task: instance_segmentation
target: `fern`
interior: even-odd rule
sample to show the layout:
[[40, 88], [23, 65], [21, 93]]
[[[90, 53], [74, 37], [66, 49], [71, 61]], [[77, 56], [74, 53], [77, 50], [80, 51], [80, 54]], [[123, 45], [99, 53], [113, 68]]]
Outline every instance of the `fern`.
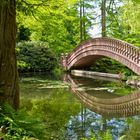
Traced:
[[4, 127], [5, 128], [5, 132], [3, 134], [1, 129], [0, 133], [0, 137], [2, 137], [6, 140], [25, 140], [30, 138], [31, 137], [40, 138], [38, 139], [43, 139], [45, 127], [42, 120], [41, 119], [37, 119], [35, 118], [37, 117], [28, 115], [25, 111], [16, 111], [10, 106], [6, 104], [1, 107], [0, 116], [0, 127]]

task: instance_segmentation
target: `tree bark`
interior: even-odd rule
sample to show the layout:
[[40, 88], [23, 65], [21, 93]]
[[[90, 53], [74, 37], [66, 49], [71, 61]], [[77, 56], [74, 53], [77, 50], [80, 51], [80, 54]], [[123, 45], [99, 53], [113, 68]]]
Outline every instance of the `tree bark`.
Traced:
[[102, 0], [101, 13], [102, 20], [101, 18], [102, 22], [101, 20], [102, 28], [102, 37], [106, 37], [106, 0]]
[[83, 38], [83, 20], [82, 17], [83, 19], [82, 8], [82, 1], [80, 0], [80, 42], [82, 42]]
[[7, 102], [11, 105], [16, 109], [19, 107], [19, 92], [18, 77], [17, 66], [15, 49], [16, 43], [16, 0], [0, 0], [0, 102], [2, 103]]
[[82, 5], [83, 13], [82, 11], [83, 15], [83, 40], [87, 39], [86, 38], [86, 31], [85, 18], [85, 4], [84, 0], [83, 1], [83, 7]]

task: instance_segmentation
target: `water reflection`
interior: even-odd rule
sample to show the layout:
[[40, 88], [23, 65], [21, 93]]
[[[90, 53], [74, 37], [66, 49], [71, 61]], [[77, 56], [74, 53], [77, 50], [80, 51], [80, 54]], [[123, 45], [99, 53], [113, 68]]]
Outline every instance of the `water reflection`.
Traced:
[[107, 132], [109, 136], [111, 134], [107, 140], [118, 140], [118, 139], [122, 134], [124, 132], [128, 131], [129, 127], [125, 119], [124, 118], [120, 118], [118, 119], [114, 118], [110, 120], [107, 119], [102, 117], [102, 116], [90, 111], [90, 110], [87, 109], [82, 107], [81, 110], [81, 112], [76, 116], [72, 116], [68, 123], [67, 122], [66, 128], [67, 126], [66, 137], [65, 135], [66, 140], [80, 140], [80, 138], [87, 138], [91, 140], [90, 138], [96, 138], [96, 140], [100, 140], [104, 139], [105, 136], [102, 135], [106, 135]]
[[[40, 75], [35, 74], [34, 76], [25, 76], [21, 80], [21, 87], [20, 85], [21, 93], [21, 108], [26, 109], [26, 112], [35, 116], [41, 116], [46, 126], [46, 139], [51, 140], [84, 140], [81, 138], [86, 138], [89, 140], [118, 140], [122, 136], [130, 134], [131, 138], [130, 139], [126, 138], [126, 140], [131, 140], [135, 137], [139, 137], [136, 139], [140, 139], [140, 117], [136, 116], [124, 118], [111, 118], [117, 116], [124, 116], [135, 115], [131, 112], [136, 112], [136, 114], [140, 114], [138, 109], [139, 105], [139, 96], [130, 100], [127, 102], [133, 103], [132, 106], [134, 106], [135, 100], [137, 100], [135, 110], [130, 107], [129, 111], [129, 115], [124, 114], [119, 112], [122, 109], [113, 108], [118, 102], [112, 105], [110, 102], [102, 102], [112, 100], [119, 98], [124, 94], [135, 92], [135, 89], [129, 87], [125, 88], [125, 85], [119, 81], [120, 82], [112, 81], [108, 81], [105, 79], [89, 79], [78, 77], [70, 77], [66, 75], [64, 76], [64, 80], [68, 82], [71, 86], [70, 90], [74, 92], [71, 95], [68, 89], [68, 85], [64, 84], [60, 80], [58, 76], [54, 77], [50, 77], [50, 74]], [[81, 104], [73, 95], [73, 94], [80, 99], [84, 104]], [[126, 107], [122, 108], [124, 113]], [[112, 110], [118, 110], [118, 112], [114, 111]], [[86, 109], [85, 105], [88, 107]], [[118, 115], [117, 113], [122, 114]], [[123, 102], [119, 105], [123, 104]]]
[[[73, 94], [82, 102], [81, 107], [81, 111], [75, 116], [71, 116], [71, 117], [66, 125], [65, 138], [67, 140], [79, 140], [82, 138], [101, 140], [104, 139], [109, 140], [120, 140], [122, 136], [123, 138], [124, 136], [126, 140], [132, 140], [136, 135], [139, 139], [140, 137], [138, 124], [137, 126], [132, 124], [133, 120], [135, 122], [140, 122], [139, 116], [135, 116], [140, 114], [140, 92], [133, 88], [127, 87], [125, 87], [125, 84], [120, 81], [119, 82], [115, 81], [111, 82], [106, 80], [106, 79], [99, 80], [97, 79], [93, 80], [69, 75], [65, 75], [63, 80], [70, 84], [70, 89]], [[131, 131], [135, 128], [135, 132]], [[124, 96], [121, 95], [126, 95]], [[130, 117], [127, 116], [132, 116]]]
[[[68, 81], [66, 82], [70, 83], [70, 89], [74, 95], [76, 95], [77, 98], [80, 99], [83, 104], [92, 111], [93, 111], [101, 115], [106, 118], [111, 118], [115, 117], [115, 118], [119, 117], [123, 117], [139, 115], [140, 113], [140, 91], [135, 91], [135, 92], [128, 95], [122, 96], [118, 96], [115, 94], [113, 94], [111, 92], [113, 92], [114, 89], [110, 89], [110, 91], [109, 90], [109, 89], [105, 87], [101, 88], [93, 88], [89, 90], [89, 88], [83, 88], [82, 85], [84, 85], [84, 80], [83, 79], [74, 77], [69, 75], [65, 75], [64, 77], [64, 81]], [[106, 96], [108, 97], [103, 96], [101, 97], [99, 93], [96, 92], [100, 92], [101, 93], [103, 91], [104, 94], [106, 90], [106, 93], [108, 93], [103, 95], [108, 95], [109, 92], [113, 95], [111, 96]], [[90, 82], [90, 80], [87, 80], [89, 81], [88, 86]], [[96, 85], [94, 86], [97, 87]], [[97, 83], [93, 83], [95, 84]]]

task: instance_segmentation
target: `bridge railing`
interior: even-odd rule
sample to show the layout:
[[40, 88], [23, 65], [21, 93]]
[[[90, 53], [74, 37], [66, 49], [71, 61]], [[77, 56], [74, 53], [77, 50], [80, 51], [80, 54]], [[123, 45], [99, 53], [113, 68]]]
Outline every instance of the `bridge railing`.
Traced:
[[67, 57], [69, 60], [73, 57], [73, 54], [76, 54], [84, 49], [85, 49], [92, 46], [94, 48], [101, 48], [102, 45], [104, 49], [112, 51], [122, 55], [133, 61], [138, 64], [140, 64], [140, 49], [138, 47], [132, 46], [133, 45], [127, 43], [120, 40], [113, 39], [107, 38], [94, 38], [96, 39], [92, 39], [88, 41], [82, 43], [71, 52]]
[[[116, 57], [117, 57], [121, 58], [117, 60], [124, 59], [120, 61], [123, 63], [126, 63], [126, 67], [127, 66], [138, 74], [140, 75], [140, 48], [139, 48], [127, 43], [120, 40], [113, 39], [109, 38], [95, 38], [82, 43], [77, 47], [69, 54], [67, 56], [67, 54], [62, 56], [62, 60], [61, 63], [65, 69], [70, 68], [72, 64], [71, 62], [75, 61], [78, 58], [82, 57], [82, 53], [84, 56], [85, 52], [103, 51], [101, 52], [105, 51], [105, 53], [109, 53], [108, 52], [112, 55], [112, 58], [115, 53]], [[131, 65], [132, 63], [133, 65], [133, 66]]]

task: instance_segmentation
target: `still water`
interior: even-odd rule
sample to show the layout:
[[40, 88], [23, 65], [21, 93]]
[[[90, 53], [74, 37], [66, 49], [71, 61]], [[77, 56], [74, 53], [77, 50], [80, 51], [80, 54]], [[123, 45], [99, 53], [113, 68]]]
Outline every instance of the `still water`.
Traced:
[[140, 140], [140, 93], [138, 88], [126, 86], [122, 81], [110, 79], [105, 79], [97, 77], [90, 78], [78, 77], [70, 75], [65, 74], [60, 76], [56, 76], [48, 74], [41, 75], [37, 74], [33, 75], [32, 74], [21, 76], [21, 108], [25, 108], [28, 113], [36, 114], [36, 117], [41, 115], [44, 121], [45, 127], [45, 133], [44, 140], [83, 140]]

